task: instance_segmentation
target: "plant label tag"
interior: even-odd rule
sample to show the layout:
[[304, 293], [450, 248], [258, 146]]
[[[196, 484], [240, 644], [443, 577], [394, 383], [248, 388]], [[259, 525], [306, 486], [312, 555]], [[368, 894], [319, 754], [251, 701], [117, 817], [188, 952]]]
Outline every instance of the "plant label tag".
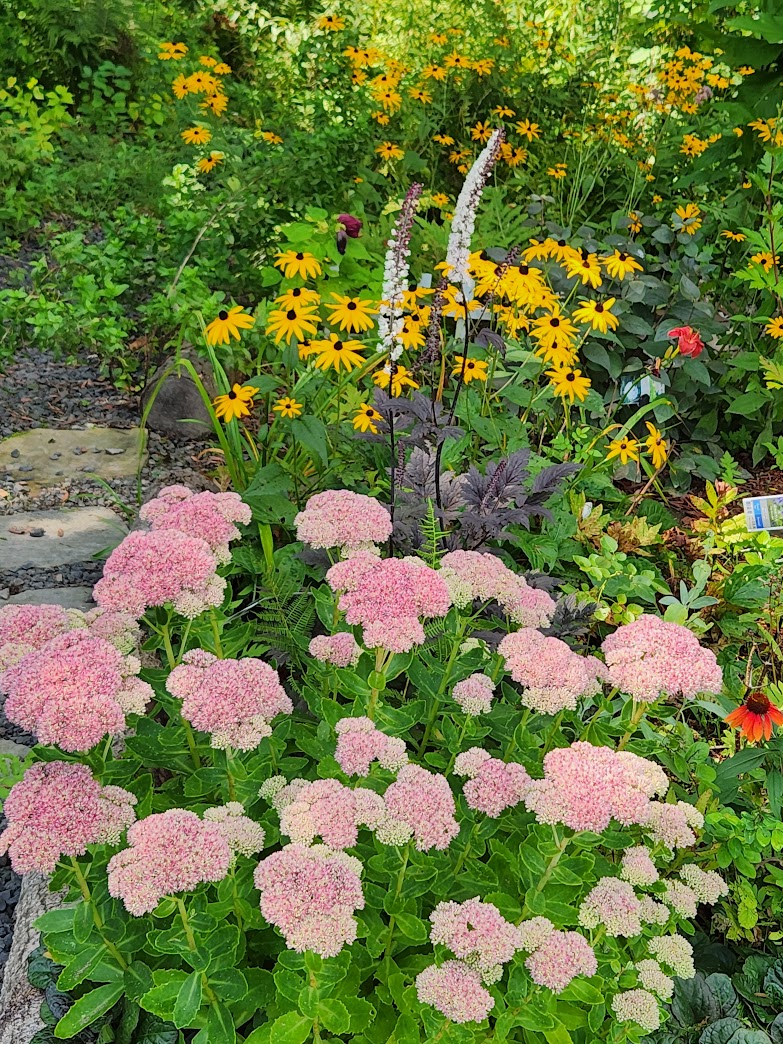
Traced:
[[742, 502], [748, 531], [783, 529], [783, 495], [773, 495], [769, 496], [744, 498]]

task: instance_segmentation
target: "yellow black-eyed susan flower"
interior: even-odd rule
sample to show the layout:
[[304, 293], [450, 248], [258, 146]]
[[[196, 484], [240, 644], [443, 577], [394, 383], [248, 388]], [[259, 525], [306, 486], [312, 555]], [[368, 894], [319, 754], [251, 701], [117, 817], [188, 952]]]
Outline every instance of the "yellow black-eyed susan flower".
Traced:
[[349, 372], [355, 367], [360, 366], [365, 360], [361, 353], [365, 347], [361, 342], [354, 340], [341, 341], [337, 334], [332, 333], [329, 338], [313, 343], [313, 347], [318, 353], [315, 363], [316, 368], [326, 370], [333, 368], [339, 373], [341, 368]]
[[315, 256], [311, 253], [289, 249], [275, 255], [274, 265], [283, 270], [286, 279], [291, 279], [297, 276], [305, 278], [315, 277], [321, 274], [321, 265]]
[[612, 306], [616, 303], [616, 298], [610, 297], [603, 301], [587, 300], [581, 300], [579, 305], [572, 314], [573, 319], [578, 322], [589, 324], [592, 328], [605, 333], [610, 329], [616, 329], [619, 324], [619, 319], [611, 311]]
[[618, 439], [612, 440], [609, 445], [606, 456], [607, 461], [619, 456], [621, 464], [625, 464], [631, 461], [639, 462], [639, 444], [637, 440], [629, 436], [625, 436]]
[[297, 341], [303, 341], [308, 336], [316, 333], [319, 319], [317, 311], [311, 306], [293, 304], [287, 308], [283, 308], [269, 311], [266, 333], [273, 335], [277, 344], [285, 336], [286, 343], [290, 343], [292, 337], [296, 337]]
[[205, 173], [209, 173], [225, 159], [224, 153], [217, 151], [211, 151], [208, 155], [198, 160], [196, 165], [199, 170]]
[[274, 412], [279, 413], [281, 417], [292, 419], [300, 416], [303, 408], [303, 404], [298, 402], [293, 398], [288, 395], [277, 400], [272, 408]]
[[487, 380], [487, 361], [482, 359], [459, 356], [455, 356], [454, 365], [452, 371], [452, 375], [458, 377], [461, 375], [465, 384], [469, 384], [474, 380], [478, 380], [484, 382]]
[[181, 132], [181, 136], [187, 145], [205, 145], [211, 140], [212, 134], [209, 128], [200, 125], [185, 129]]
[[213, 400], [216, 416], [227, 422], [233, 419], [248, 416], [253, 403], [253, 397], [258, 393], [259, 389], [251, 386], [235, 384], [228, 393], [218, 396]]
[[584, 401], [591, 386], [591, 381], [582, 375], [580, 370], [565, 366], [559, 369], [546, 371], [546, 375], [550, 377], [550, 381], [554, 394], [564, 399], [568, 398], [573, 405], [574, 400]]
[[606, 270], [609, 276], [621, 281], [627, 276], [636, 271], [642, 271], [642, 266], [637, 260], [627, 253], [623, 251], [616, 250], [611, 254], [601, 259], [601, 263]]
[[328, 320], [331, 325], [339, 325], [340, 331], [359, 332], [366, 332], [373, 328], [374, 322], [371, 316], [378, 311], [374, 302], [370, 300], [362, 300], [357, 297], [351, 297], [332, 293], [331, 296], [336, 303], [327, 307], [332, 309], [329, 315]]
[[667, 444], [662, 432], [655, 427], [656, 426], [647, 420], [646, 424], [649, 434], [645, 441], [646, 448], [651, 456], [653, 467], [657, 470], [661, 468], [665, 464], [668, 457], [668, 451]]
[[222, 308], [215, 319], [206, 326], [206, 337], [209, 345], [229, 344], [231, 337], [240, 340], [240, 330], [249, 329], [255, 324], [255, 318], [244, 311], [241, 306], [236, 306], [228, 310]]
[[375, 148], [375, 152], [382, 158], [388, 161], [402, 159], [405, 154], [403, 149], [399, 145], [386, 141]]
[[393, 397], [397, 397], [401, 395], [404, 388], [409, 387], [415, 389], [419, 388], [419, 384], [414, 381], [411, 377], [408, 369], [400, 364], [396, 364], [393, 379], [391, 375], [391, 367], [388, 363], [384, 368], [376, 372], [373, 376], [373, 382], [378, 386], [387, 390], [391, 382], [391, 393]]
[[376, 435], [378, 431], [377, 424], [382, 421], [382, 415], [372, 406], [366, 403], [362, 403], [353, 418], [353, 425], [354, 429], [364, 432], [369, 432]]

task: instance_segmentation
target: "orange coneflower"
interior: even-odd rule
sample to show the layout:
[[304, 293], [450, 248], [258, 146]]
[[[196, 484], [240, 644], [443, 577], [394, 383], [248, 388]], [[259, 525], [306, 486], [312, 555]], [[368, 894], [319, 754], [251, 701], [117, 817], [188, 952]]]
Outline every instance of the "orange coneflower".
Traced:
[[745, 699], [744, 703], [725, 718], [726, 723], [737, 728], [753, 743], [763, 738], [769, 740], [772, 734], [772, 724], [783, 725], [783, 714], [769, 699], [762, 691], [753, 691]]

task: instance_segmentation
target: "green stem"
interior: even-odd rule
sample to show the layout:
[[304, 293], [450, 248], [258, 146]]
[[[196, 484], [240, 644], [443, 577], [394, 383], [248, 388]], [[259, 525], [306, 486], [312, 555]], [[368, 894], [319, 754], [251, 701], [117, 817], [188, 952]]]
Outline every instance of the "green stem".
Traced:
[[457, 757], [461, 750], [468, 724], [471, 719], [467, 714], [465, 717], [458, 738], [456, 746], [457, 749], [453, 752], [444, 775], [448, 776], [453, 769]]
[[[177, 905], [180, 917], [186, 937], [188, 948], [191, 952], [195, 952], [197, 948], [194, 935], [189, 920], [184, 902], [180, 897], [172, 897]], [[202, 980], [203, 990], [208, 999], [211, 1004], [217, 1004], [217, 997], [209, 985], [206, 975], [202, 972]]]
[[561, 723], [564, 713], [565, 712], [561, 710], [556, 716], [546, 738], [543, 752], [544, 754], [548, 753], [550, 746], [555, 734]]
[[129, 966], [117, 947], [104, 935], [104, 925], [96, 905], [93, 900], [91, 892], [85, 876], [75, 857], [69, 856], [70, 863], [79, 886], [84, 902], [91, 908], [94, 924], [105, 946], [123, 970]]
[[644, 716], [647, 704], [641, 703], [634, 707], [631, 718], [630, 726], [621, 739], [617, 747], [618, 751], [623, 750], [636, 730], [636, 728]]
[[454, 872], [456, 877], [467, 859], [472, 847], [472, 843], [479, 826], [478, 820], [474, 825], [468, 837], [468, 840], [466, 845], [458, 859]]
[[221, 642], [220, 631], [217, 618], [217, 615], [213, 607], [210, 611], [210, 620], [215, 646], [215, 654], [220, 659], [224, 659], [224, 654]]
[[193, 731], [188, 721], [181, 717], [184, 728], [187, 743], [194, 766], [197, 770], [201, 768], [201, 761], [197, 751], [195, 739]]
[[544, 872], [535, 889], [536, 894], [540, 893], [545, 887], [558, 863], [562, 857], [567, 847], [570, 842], [571, 838], [565, 837], [561, 840], [558, 840], [557, 833], [553, 826], [553, 834], [558, 847], [557, 851], [550, 860]]
[[425, 732], [417, 753], [420, 758], [427, 746], [436, 720], [442, 697], [448, 684], [452, 668], [457, 658], [464, 634], [466, 623], [464, 619], [460, 621], [439, 688], [433, 702], [430, 714], [425, 728]]
[[[397, 877], [396, 885], [394, 895], [394, 901], [398, 899], [401, 891], [410, 856], [411, 843], [409, 840], [403, 852], [402, 864]], [[384, 956], [387, 960], [391, 955], [391, 948], [396, 920], [394, 915], [391, 914]]]
[[170, 632], [169, 624], [168, 622], [162, 626], [160, 632], [163, 639], [164, 646], [169, 667], [172, 671], [176, 667], [177, 663], [172, 644]]
[[[370, 720], [374, 720], [375, 712], [376, 711], [378, 698], [381, 690], [372, 686], [368, 703], [367, 716]], [[374, 670], [376, 674], [382, 674], [384, 668], [385, 650], [380, 646], [375, 649], [375, 665]]]

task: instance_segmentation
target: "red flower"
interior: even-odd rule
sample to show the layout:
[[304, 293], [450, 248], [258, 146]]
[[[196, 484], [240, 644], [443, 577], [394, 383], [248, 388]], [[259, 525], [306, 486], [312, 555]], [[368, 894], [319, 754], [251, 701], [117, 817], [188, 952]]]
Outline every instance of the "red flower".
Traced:
[[704, 344], [700, 336], [699, 332], [688, 326], [671, 329], [667, 336], [678, 339], [678, 348], [681, 355], [693, 358], [697, 357], [704, 350]]
[[346, 213], [338, 215], [337, 222], [342, 225], [347, 235], [352, 238], [358, 238], [362, 227], [362, 221], [354, 216]]
[[753, 743], [763, 738], [769, 740], [772, 734], [772, 724], [783, 725], [783, 714], [768, 698], [763, 692], [755, 691], [747, 696], [742, 706], [733, 711], [724, 720], [733, 727], [737, 727]]

